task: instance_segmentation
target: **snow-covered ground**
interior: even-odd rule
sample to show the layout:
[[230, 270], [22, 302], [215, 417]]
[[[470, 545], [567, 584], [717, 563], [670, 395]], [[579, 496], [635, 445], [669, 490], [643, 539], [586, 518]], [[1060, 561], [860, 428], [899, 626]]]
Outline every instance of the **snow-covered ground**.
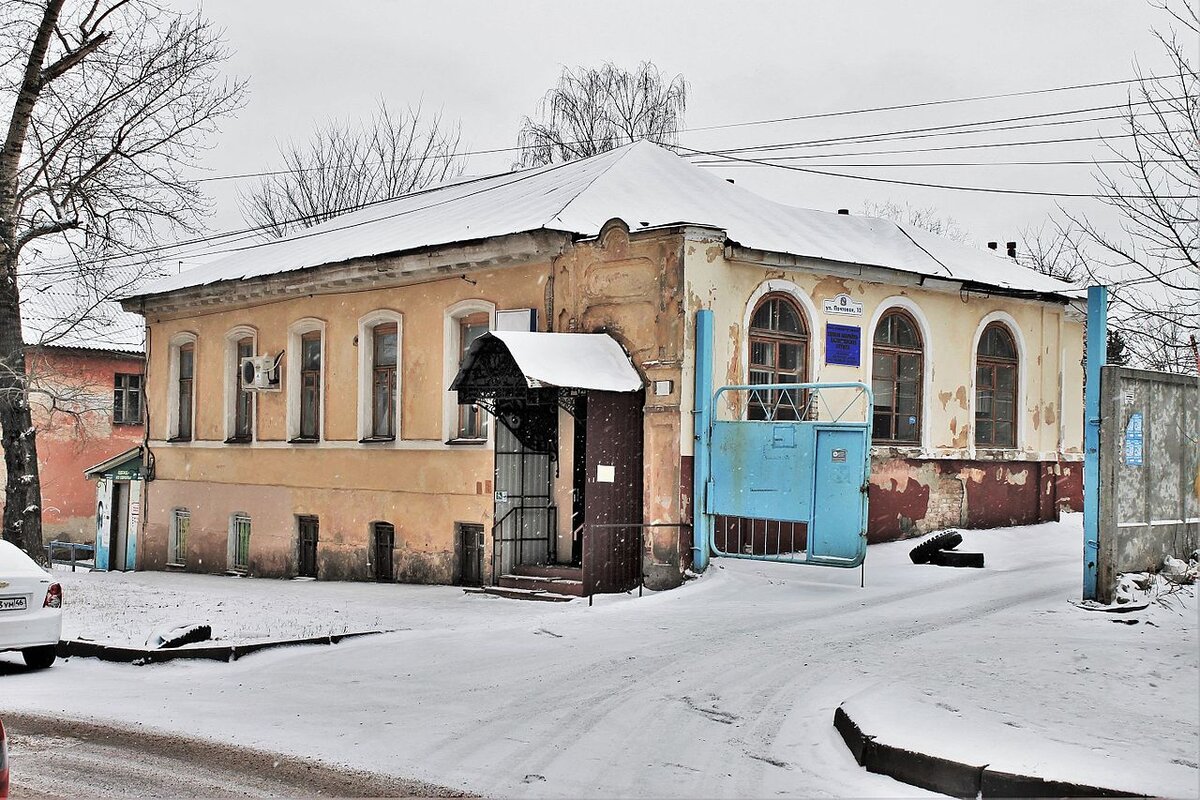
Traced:
[[948, 705], [1052, 741], [1082, 744], [1136, 778], [1173, 764], [1171, 794], [1194, 797], [1200, 788], [1200, 645], [1196, 598], [1188, 589], [1133, 615], [1137, 625], [1115, 622], [1126, 617], [1079, 609], [1082, 533], [1077, 515], [1061, 523], [965, 534], [962, 549], [986, 552], [986, 570], [911, 565], [906, 542], [869, 548], [864, 589], [858, 572], [719, 559], [704, 577], [677, 590], [635, 598], [599, 597], [596, 603], [539, 604], [465, 595], [455, 588], [293, 582], [154, 574], [82, 574], [69, 578], [67, 630], [102, 632], [102, 619], [113, 619], [118, 636], [135, 639], [165, 621], [209, 621], [225, 637], [379, 627], [397, 632], [333, 645], [268, 651], [229, 664], [177, 662], [140, 668], [75, 658], [41, 673], [24, 673], [10, 656], [0, 657], [0, 707], [139, 725], [290, 752], [497, 796], [913, 796], [922, 791], [859, 769], [831, 725], [838, 703], [871, 688], [938, 696]]

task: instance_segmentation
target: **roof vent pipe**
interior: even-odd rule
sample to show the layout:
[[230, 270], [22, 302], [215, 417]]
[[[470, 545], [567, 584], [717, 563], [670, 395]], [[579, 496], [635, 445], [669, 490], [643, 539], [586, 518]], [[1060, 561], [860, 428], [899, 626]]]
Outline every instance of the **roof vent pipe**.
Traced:
[[988, 249], [994, 250], [998, 250], [998, 242], [992, 241], [987, 243]]
[[1006, 248], [1008, 257], [1015, 260], [1017, 257], [1017, 244], [1014, 240], [1006, 243]]
[[843, 215], [849, 215], [850, 211], [847, 209], [838, 209], [836, 214]]

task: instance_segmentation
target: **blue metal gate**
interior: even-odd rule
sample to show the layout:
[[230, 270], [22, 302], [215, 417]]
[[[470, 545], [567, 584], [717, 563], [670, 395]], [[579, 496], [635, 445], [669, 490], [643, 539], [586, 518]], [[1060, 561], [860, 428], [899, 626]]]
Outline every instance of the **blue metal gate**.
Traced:
[[[695, 562], [703, 570], [709, 555], [853, 568], [862, 564], [866, 553], [867, 492], [873, 400], [869, 386], [856, 382], [721, 386], [711, 394], [711, 314], [701, 311], [697, 326]], [[718, 418], [722, 403], [732, 401], [733, 419]], [[740, 409], [753, 407], [763, 419], [741, 419]]]

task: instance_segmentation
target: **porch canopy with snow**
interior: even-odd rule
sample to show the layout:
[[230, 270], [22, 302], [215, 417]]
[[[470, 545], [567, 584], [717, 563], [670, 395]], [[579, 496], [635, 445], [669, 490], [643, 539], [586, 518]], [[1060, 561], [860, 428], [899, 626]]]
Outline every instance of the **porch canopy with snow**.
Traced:
[[[503, 576], [526, 567], [568, 565], [577, 568], [587, 592], [627, 590], [640, 572], [639, 528], [642, 522], [642, 378], [619, 343], [607, 334], [492, 331], [473, 341], [451, 386], [461, 404], [479, 404], [497, 419], [495, 447], [495, 524], [493, 528], [493, 575]], [[570, 509], [558, 509], [554, 478], [565, 474], [571, 477]], [[571, 552], [558, 552], [559, 513], [571, 514]], [[563, 458], [560, 445], [565, 443], [571, 458]]]

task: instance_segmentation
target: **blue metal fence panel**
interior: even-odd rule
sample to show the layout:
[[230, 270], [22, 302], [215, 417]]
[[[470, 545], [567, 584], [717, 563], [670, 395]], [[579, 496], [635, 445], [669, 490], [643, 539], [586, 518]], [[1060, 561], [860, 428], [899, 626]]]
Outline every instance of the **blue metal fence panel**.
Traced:
[[815, 422], [765, 422], [718, 421], [713, 423], [711, 433], [711, 474], [707, 493], [708, 513], [742, 517], [801, 522], [808, 522], [812, 514], [813, 447]]

